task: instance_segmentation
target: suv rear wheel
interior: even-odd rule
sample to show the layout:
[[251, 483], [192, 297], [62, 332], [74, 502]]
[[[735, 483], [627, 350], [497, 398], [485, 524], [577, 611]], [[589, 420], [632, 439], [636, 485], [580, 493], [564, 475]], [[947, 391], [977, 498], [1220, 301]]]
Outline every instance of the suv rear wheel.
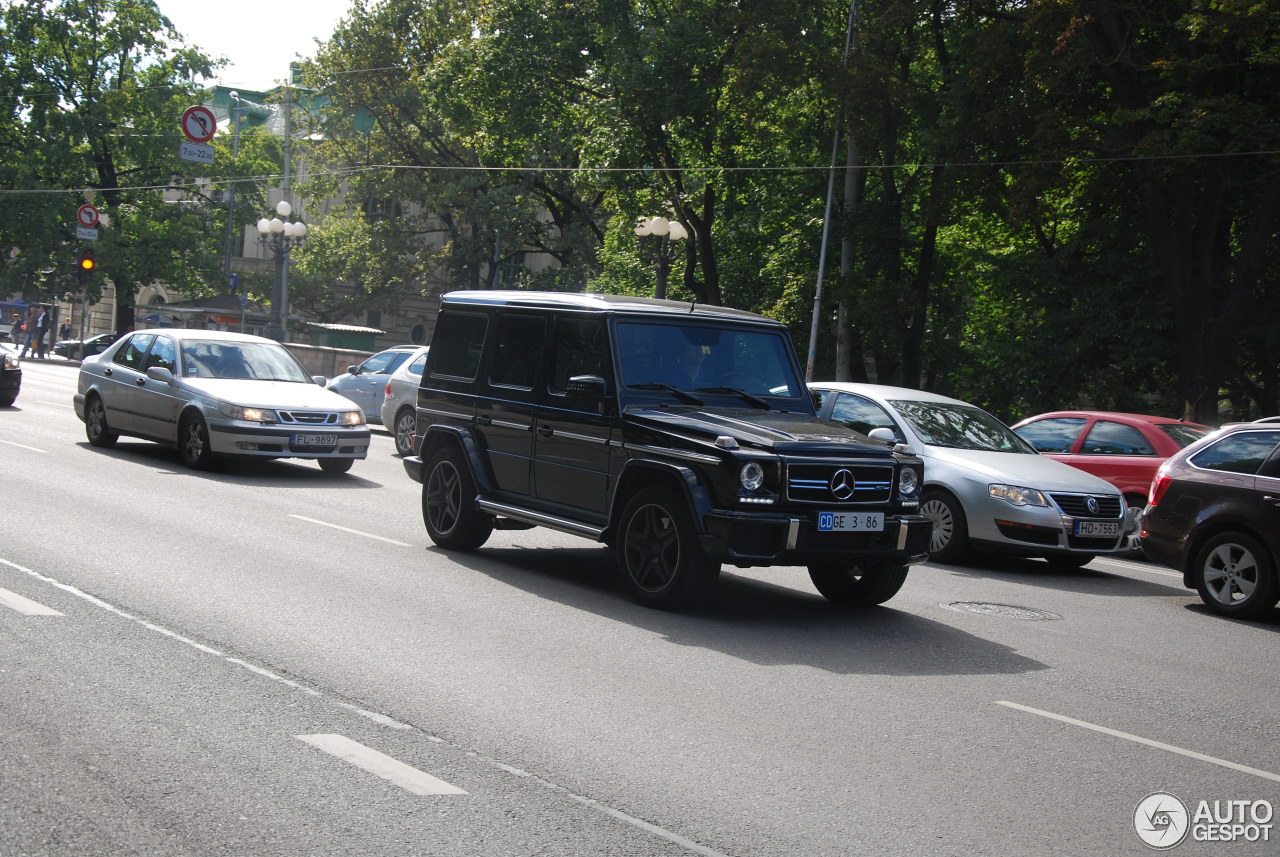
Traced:
[[422, 501], [423, 517], [430, 538], [438, 545], [447, 549], [467, 551], [481, 547], [493, 531], [493, 519], [475, 509], [476, 488], [468, 467], [457, 449], [446, 446], [434, 451], [427, 466], [427, 475], [423, 482]]
[[874, 606], [889, 600], [901, 589], [907, 577], [908, 566], [896, 562], [879, 560], [847, 565], [812, 565], [808, 568], [811, 579], [816, 589], [826, 598], [834, 603], [846, 606]]
[[1264, 546], [1251, 536], [1241, 532], [1226, 532], [1209, 540], [1198, 553], [1192, 572], [1197, 591], [1206, 605], [1217, 614], [1239, 618], [1255, 618], [1276, 605], [1279, 595], [1275, 570]]
[[632, 597], [646, 606], [669, 609], [694, 606], [706, 600], [712, 592], [720, 571], [719, 564], [711, 562], [702, 551], [687, 505], [676, 491], [666, 488], [654, 486], [640, 490], [627, 504], [620, 519], [620, 535], [617, 552], [619, 568]]

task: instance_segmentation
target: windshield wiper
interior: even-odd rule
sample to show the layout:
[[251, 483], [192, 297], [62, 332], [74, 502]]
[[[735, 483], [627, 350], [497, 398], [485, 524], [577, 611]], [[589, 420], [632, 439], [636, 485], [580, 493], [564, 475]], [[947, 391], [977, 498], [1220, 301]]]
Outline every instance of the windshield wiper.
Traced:
[[686, 403], [702, 406], [705, 403], [698, 397], [673, 385], [656, 382], [630, 385], [633, 389], [650, 390], [665, 390], [670, 392]]
[[755, 395], [736, 387], [720, 386], [718, 387], [703, 387], [697, 388], [697, 392], [720, 393], [731, 393], [738, 396], [748, 403], [758, 408], [768, 410], [772, 409], [771, 405], [765, 400]]

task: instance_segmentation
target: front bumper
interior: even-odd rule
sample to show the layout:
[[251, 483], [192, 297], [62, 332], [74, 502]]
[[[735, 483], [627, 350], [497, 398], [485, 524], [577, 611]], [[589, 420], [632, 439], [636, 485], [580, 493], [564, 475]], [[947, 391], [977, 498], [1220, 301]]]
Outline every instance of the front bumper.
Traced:
[[367, 427], [353, 428], [327, 426], [304, 429], [294, 426], [271, 426], [251, 424], [240, 421], [209, 422], [210, 445], [214, 453], [230, 455], [310, 459], [341, 458], [365, 459], [371, 439], [371, 433]]
[[883, 530], [874, 532], [822, 532], [817, 529], [816, 513], [766, 514], [742, 512], [713, 511], [704, 518], [705, 533], [702, 539], [703, 550], [709, 557], [741, 567], [760, 565], [806, 565], [839, 559], [856, 562], [860, 559], [886, 559], [915, 565], [927, 560], [933, 522], [921, 515], [886, 515]]

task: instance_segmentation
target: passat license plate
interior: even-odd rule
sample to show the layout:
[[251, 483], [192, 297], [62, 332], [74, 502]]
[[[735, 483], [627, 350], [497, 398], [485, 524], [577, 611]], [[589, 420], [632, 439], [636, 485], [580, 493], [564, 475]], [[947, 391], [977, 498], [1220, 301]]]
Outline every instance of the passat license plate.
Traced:
[[1074, 535], [1086, 537], [1111, 538], [1119, 536], [1120, 532], [1120, 522], [1092, 521], [1076, 520], [1074, 528]]
[[875, 531], [884, 531], [884, 514], [880, 512], [819, 512], [818, 517], [818, 531], [852, 532]]
[[291, 443], [294, 448], [323, 449], [331, 449], [337, 445], [337, 436], [332, 434], [294, 434], [291, 439]]

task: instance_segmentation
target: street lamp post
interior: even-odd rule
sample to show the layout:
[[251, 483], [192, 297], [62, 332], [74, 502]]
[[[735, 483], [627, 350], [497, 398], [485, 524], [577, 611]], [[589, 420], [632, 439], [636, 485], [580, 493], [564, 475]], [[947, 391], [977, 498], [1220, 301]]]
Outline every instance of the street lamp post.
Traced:
[[635, 234], [641, 238], [655, 236], [661, 239], [655, 251], [655, 257], [657, 264], [657, 278], [655, 292], [655, 298], [665, 299], [667, 281], [671, 263], [676, 259], [676, 250], [672, 243], [688, 239], [688, 232], [680, 222], [660, 216], [639, 219], [634, 229]]
[[287, 268], [290, 250], [302, 243], [307, 232], [306, 223], [285, 220], [291, 215], [291, 205], [283, 200], [276, 205], [277, 217], [269, 219], [263, 217], [256, 223], [259, 234], [258, 243], [272, 253], [275, 261], [275, 275], [272, 299], [271, 321], [263, 330], [263, 335], [281, 342], [287, 342]]

